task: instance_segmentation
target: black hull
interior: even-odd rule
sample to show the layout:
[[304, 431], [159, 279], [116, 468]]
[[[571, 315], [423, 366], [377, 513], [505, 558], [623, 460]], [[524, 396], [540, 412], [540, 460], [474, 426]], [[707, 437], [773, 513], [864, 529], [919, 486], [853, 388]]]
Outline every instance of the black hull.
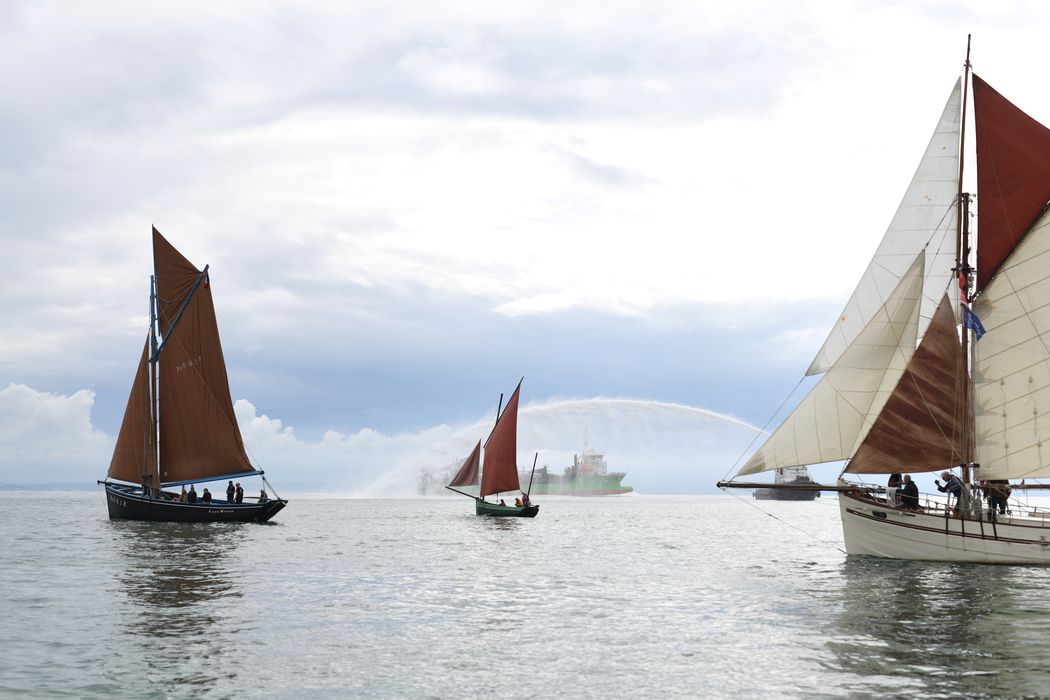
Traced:
[[146, 497], [130, 487], [106, 484], [106, 497], [110, 519], [173, 522], [267, 522], [288, 504], [286, 500], [276, 499], [262, 503], [231, 504], [224, 501], [209, 503], [188, 503]]

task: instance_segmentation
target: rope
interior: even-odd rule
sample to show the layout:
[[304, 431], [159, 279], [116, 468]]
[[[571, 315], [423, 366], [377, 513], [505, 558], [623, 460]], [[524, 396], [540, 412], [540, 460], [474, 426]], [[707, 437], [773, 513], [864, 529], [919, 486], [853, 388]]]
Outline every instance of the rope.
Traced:
[[747, 446], [744, 449], [724, 476], [722, 480], [728, 480], [729, 474], [735, 471], [745, 455], [747, 455], [755, 443], [762, 434], [768, 434], [766, 429], [806, 379], [806, 375], [803, 376], [773, 413]]
[[[746, 499], [734, 493], [729, 493], [729, 495], [746, 504], [766, 515], [794, 530], [808, 536], [811, 543], [819, 539], [821, 535], [816, 535], [804, 529], [769, 512], [762, 509], [751, 500]], [[825, 540], [824, 544], [832, 547], [845, 555], [848, 553], [845, 550], [830, 542]]]

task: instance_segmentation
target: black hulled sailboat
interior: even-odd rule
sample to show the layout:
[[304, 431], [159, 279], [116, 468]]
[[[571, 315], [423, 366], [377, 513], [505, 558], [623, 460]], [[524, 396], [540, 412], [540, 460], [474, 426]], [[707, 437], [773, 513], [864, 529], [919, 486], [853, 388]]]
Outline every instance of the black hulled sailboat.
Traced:
[[180, 494], [165, 489], [212, 481], [260, 476], [268, 486], [262, 471], [254, 468], [247, 456], [234, 412], [210, 287], [208, 267], [198, 270], [154, 228], [153, 233], [154, 270], [150, 298], [150, 325], [106, 479], [98, 483], [104, 484], [110, 519], [198, 522], [244, 521], [267, 522], [288, 503], [281, 498], [248, 497], [242, 502], [214, 499], [209, 503], [181, 501]]

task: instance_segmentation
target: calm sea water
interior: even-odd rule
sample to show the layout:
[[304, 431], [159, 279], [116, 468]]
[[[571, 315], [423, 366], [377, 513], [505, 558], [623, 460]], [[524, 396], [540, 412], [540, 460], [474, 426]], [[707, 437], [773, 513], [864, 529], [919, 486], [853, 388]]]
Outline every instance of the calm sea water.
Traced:
[[892, 562], [844, 556], [835, 498], [803, 503], [753, 502], [728, 496], [589, 499], [547, 498], [536, 520], [501, 520], [475, 517], [469, 499], [365, 500], [298, 498], [269, 525], [183, 525], [109, 521], [102, 494], [0, 493], [0, 695], [15, 697], [463, 697], [494, 694], [508, 698], [559, 697], [1008, 697], [1050, 695], [1050, 571], [1030, 568]]

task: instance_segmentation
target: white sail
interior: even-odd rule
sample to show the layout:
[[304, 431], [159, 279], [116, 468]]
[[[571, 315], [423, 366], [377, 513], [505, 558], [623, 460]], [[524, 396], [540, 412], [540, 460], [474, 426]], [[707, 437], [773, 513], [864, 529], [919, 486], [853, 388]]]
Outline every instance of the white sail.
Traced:
[[976, 461], [981, 465], [980, 477], [988, 479], [1013, 479], [1029, 477], [1050, 477], [1050, 303], [1050, 215], [1045, 215], [1006, 260], [996, 276], [986, 286], [974, 308], [985, 330], [985, 335], [976, 343], [975, 348]]
[[923, 334], [953, 274], [955, 262], [955, 236], [957, 232], [957, 209], [955, 202], [958, 191], [961, 106], [961, 81], [957, 81], [921, 161], [891, 223], [857, 287], [806, 373], [811, 375], [827, 371], [858, 335], [887, 299], [920, 251], [926, 249], [926, 270], [918, 331], [919, 337]]
[[736, 475], [742, 476], [772, 469], [849, 459], [858, 447], [887, 401], [915, 349], [926, 256], [920, 252], [888, 298], [813, 389]]

